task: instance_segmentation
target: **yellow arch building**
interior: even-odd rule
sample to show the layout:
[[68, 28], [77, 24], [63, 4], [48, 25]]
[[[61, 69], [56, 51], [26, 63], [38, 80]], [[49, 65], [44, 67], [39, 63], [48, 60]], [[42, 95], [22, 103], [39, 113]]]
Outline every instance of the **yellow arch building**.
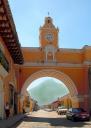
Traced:
[[71, 95], [72, 105], [73, 107], [80, 106], [78, 107], [83, 107], [89, 111], [91, 111], [91, 71], [90, 67], [91, 63], [91, 46], [85, 46], [81, 49], [77, 49], [59, 48], [58, 41], [58, 37], [59, 29], [55, 27], [53, 23], [53, 19], [50, 17], [45, 17], [44, 23], [42, 27], [40, 27], [39, 32], [40, 32], [39, 37], [39, 47], [22, 47], [20, 46], [17, 34], [12, 16], [9, 5], [7, 0], [4, 0], [0, 1], [0, 99], [0, 118], [4, 118], [5, 116], [4, 110], [4, 106], [7, 101], [10, 103], [11, 109], [12, 110], [11, 115], [14, 113], [17, 113], [21, 111], [22, 103], [25, 93], [25, 91], [28, 86], [32, 81], [38, 79], [36, 78], [44, 77], [48, 76], [56, 78], [60, 80], [66, 85], [69, 90]]

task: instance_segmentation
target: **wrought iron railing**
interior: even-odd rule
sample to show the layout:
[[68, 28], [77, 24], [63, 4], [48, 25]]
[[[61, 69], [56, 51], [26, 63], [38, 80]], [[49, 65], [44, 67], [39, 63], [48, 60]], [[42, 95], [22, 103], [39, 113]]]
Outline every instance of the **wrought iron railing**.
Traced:
[[9, 71], [9, 64], [7, 60], [6, 59], [6, 58], [3, 53], [1, 49], [0, 50], [0, 62], [1, 64], [8, 73]]

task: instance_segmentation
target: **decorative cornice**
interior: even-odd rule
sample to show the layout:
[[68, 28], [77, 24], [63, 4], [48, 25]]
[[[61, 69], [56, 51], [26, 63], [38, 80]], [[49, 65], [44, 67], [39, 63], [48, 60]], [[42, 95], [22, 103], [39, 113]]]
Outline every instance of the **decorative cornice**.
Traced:
[[68, 52], [71, 53], [82, 53], [83, 52], [82, 49], [76, 49], [64, 48], [59, 48], [58, 51], [64, 53]]
[[[19, 64], [23, 64], [24, 60], [23, 59], [23, 55], [21, 49], [21, 48], [18, 37], [16, 30], [15, 24], [14, 23], [12, 14], [10, 8], [8, 1], [9, 0], [1, 0], [1, 4], [0, 9], [3, 9], [3, 12], [0, 12], [0, 14], [3, 14], [1, 15], [0, 16], [1, 16], [0, 23], [0, 35], [4, 41], [6, 46], [7, 46], [8, 51], [9, 51], [14, 62], [15, 63]], [[7, 26], [8, 24], [8, 28]], [[6, 18], [3, 18], [4, 17]]]
[[28, 67], [33, 67], [37, 66], [41, 67], [39, 66], [43, 67], [47, 67], [45, 66], [49, 67], [47, 66], [52, 67], [50, 66], [55, 67], [68, 67], [72, 68], [70, 67], [80, 68], [84, 67], [84, 64], [74, 64], [68, 63], [64, 63], [50, 62], [34, 62], [36, 63], [30, 62], [26, 62], [21, 66]]

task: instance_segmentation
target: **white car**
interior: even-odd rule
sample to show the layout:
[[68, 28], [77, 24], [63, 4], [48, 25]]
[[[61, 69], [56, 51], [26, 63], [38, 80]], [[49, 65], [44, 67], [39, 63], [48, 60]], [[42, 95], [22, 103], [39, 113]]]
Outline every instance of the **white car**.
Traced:
[[65, 115], [67, 111], [67, 110], [68, 109], [63, 106], [59, 107], [58, 106], [57, 110], [56, 110], [59, 115]]

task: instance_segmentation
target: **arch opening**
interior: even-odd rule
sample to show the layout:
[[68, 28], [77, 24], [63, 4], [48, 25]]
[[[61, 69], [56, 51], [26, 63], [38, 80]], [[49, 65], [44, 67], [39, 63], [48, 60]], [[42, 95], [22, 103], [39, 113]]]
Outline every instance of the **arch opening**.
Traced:
[[60, 98], [64, 96], [69, 94], [70, 93], [68, 89], [64, 84], [64, 83], [55, 78], [51, 77], [42, 77], [38, 79], [33, 81], [29, 86], [27, 89], [28, 93], [29, 93], [30, 97], [37, 101], [39, 105], [46, 105], [58, 100]]
[[51, 70], [44, 69], [46, 70], [41, 70], [37, 72], [34, 73], [30, 76], [29, 77], [25, 82], [21, 90], [21, 95], [25, 95], [23, 94], [26, 93], [26, 89], [29, 85], [30, 84], [35, 80], [42, 77], [52, 77], [57, 79], [63, 82], [67, 87], [72, 97], [76, 96], [77, 94], [78, 96], [78, 92], [74, 83], [70, 77], [62, 72], [55, 70], [53, 70], [49, 69]]
[[62, 72], [58, 72], [60, 71], [49, 69], [51, 70], [44, 69], [46, 70], [41, 70], [32, 74], [25, 82], [22, 88], [21, 93], [21, 102], [23, 99], [24, 94], [26, 94], [26, 90], [29, 85], [30, 84], [35, 80], [40, 78], [43, 77], [52, 77], [58, 79], [60, 82], [61, 80], [63, 84], [64, 83], [68, 89], [69, 90], [72, 103], [72, 105], [73, 107], [78, 106], [79, 106], [79, 101], [77, 96], [78, 94], [78, 92], [74, 83], [70, 77]]

